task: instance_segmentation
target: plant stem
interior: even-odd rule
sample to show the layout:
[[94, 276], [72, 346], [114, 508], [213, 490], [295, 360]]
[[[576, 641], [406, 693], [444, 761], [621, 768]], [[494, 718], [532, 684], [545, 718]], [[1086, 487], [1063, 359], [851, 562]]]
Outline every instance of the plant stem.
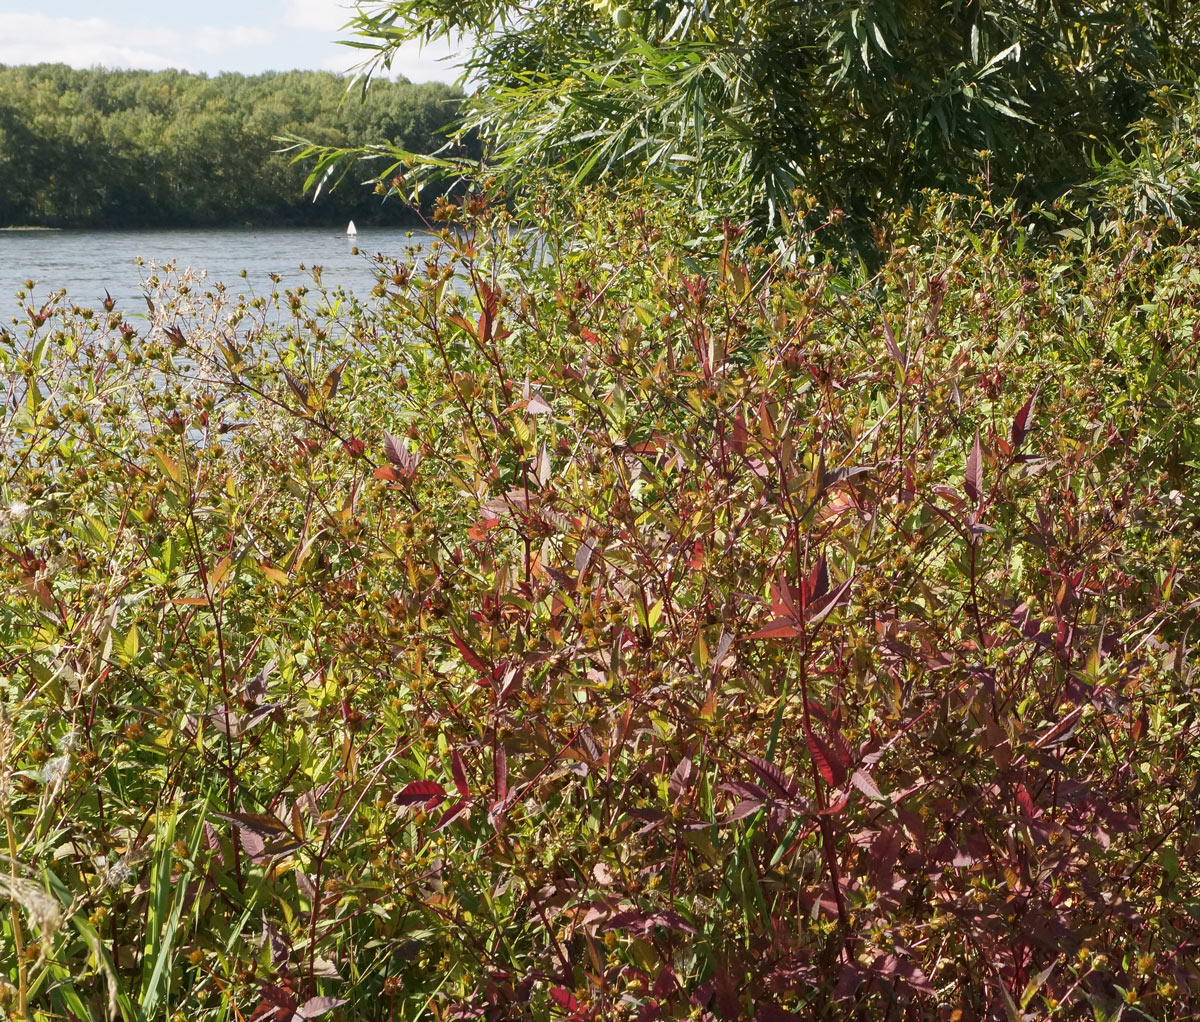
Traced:
[[[17, 963], [18, 975], [18, 1012], [23, 1019], [27, 1018], [28, 974], [24, 953], [24, 948], [19, 909], [14, 900], [10, 906], [14, 951]], [[17, 847], [10, 806], [6, 799], [3, 812], [6, 827], [10, 873], [14, 884], [18, 879]]]

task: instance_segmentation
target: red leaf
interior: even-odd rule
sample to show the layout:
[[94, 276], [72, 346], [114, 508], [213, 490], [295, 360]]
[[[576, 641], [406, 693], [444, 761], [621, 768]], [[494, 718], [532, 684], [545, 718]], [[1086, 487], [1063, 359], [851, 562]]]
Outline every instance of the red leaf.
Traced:
[[293, 992], [291, 978], [284, 975], [281, 986], [264, 983], [260, 989], [261, 999], [250, 1016], [251, 1022], [273, 1018], [278, 1022], [288, 1022], [296, 1010], [297, 1002]]
[[798, 618], [798, 608], [803, 602], [803, 587], [799, 590], [794, 589], [787, 581], [786, 577], [781, 572], [777, 582], [771, 585], [772, 608], [778, 617]]
[[832, 748], [814, 733], [807, 725], [804, 730], [810, 754], [821, 775], [829, 785], [839, 788], [844, 784], [846, 777], [846, 771], [845, 766]]
[[744, 457], [747, 451], [748, 433], [744, 414], [739, 412], [734, 421], [734, 425], [731, 446], [734, 452], [740, 456]]
[[389, 433], [384, 433], [384, 453], [390, 465], [375, 469], [375, 477], [395, 481], [414, 480], [421, 459], [420, 453], [409, 451], [404, 441]]
[[1014, 417], [1011, 430], [1011, 443], [1014, 451], [1018, 448], [1028, 434], [1034, 419], [1034, 406], [1038, 393], [1036, 388]]
[[1019, 806], [1028, 818], [1036, 818], [1040, 815], [1027, 788], [1023, 784], [1018, 783], [1016, 789], [1016, 796]]
[[727, 1019], [736, 1019], [741, 1017], [741, 1004], [732, 977], [725, 968], [718, 966], [713, 976], [717, 1003], [722, 1015]]
[[829, 587], [829, 578], [827, 564], [825, 557], [821, 556], [811, 570], [803, 585], [803, 600], [806, 608], [814, 601], [827, 594]]
[[832, 592], [813, 600], [806, 609], [806, 622], [811, 626], [815, 626], [825, 619], [836, 607], [840, 605], [849, 592], [854, 578], [849, 578]]
[[850, 779], [852, 784], [871, 799], [880, 800], [884, 797], [868, 773], [863, 770], [856, 770], [851, 775]]
[[465, 797], [469, 795], [469, 788], [466, 777], [465, 768], [462, 757], [459, 751], [456, 748], [452, 753], [452, 772], [454, 781], [460, 796]]
[[900, 348], [897, 342], [892, 328], [885, 315], [881, 316], [884, 334], [885, 344], [889, 353], [902, 369], [907, 369], [907, 358]]
[[795, 785], [783, 772], [779, 767], [757, 756], [749, 756], [748, 761], [755, 771], [770, 788], [774, 790], [777, 795], [786, 799], [794, 798], [797, 793]]
[[693, 934], [698, 933], [697, 929], [680, 914], [669, 910], [648, 913], [635, 910], [630, 910], [614, 914], [601, 927], [601, 931], [614, 930], [626, 931], [645, 936], [651, 933], [655, 927], [661, 926], [673, 930]]
[[452, 626], [450, 629], [453, 640], [464, 660], [471, 667], [482, 674], [491, 675], [491, 670], [478, 654], [474, 652], [459, 633]]
[[669, 782], [669, 792], [677, 800], [688, 791], [693, 770], [693, 762], [690, 757], [684, 756], [671, 774]]
[[917, 966], [905, 959], [892, 955], [880, 955], [871, 966], [871, 971], [889, 978], [896, 977], [913, 990], [919, 993], [929, 995], [935, 992], [927, 977]]
[[404, 457], [408, 452], [403, 442], [392, 434], [385, 432], [384, 437], [384, 453], [389, 462], [400, 468], [404, 463]]
[[446, 827], [461, 815], [469, 807], [469, 802], [465, 799], [460, 799], [449, 808], [445, 812], [439, 820], [434, 829], [435, 832], [440, 831]]
[[983, 489], [982, 474], [982, 454], [979, 433], [977, 428], [973, 447], [967, 459], [964, 483], [964, 489], [969, 499], [978, 502], [981, 498]]
[[409, 782], [392, 800], [396, 804], [402, 806], [408, 806], [424, 804], [426, 808], [432, 808], [445, 799], [445, 789], [439, 784], [431, 780]]
[[480, 288], [482, 309], [477, 328], [477, 335], [480, 341], [486, 343], [491, 341], [498, 309], [499, 292], [494, 290], [485, 283], [481, 283]]
[[482, 542], [486, 537], [487, 532], [491, 531], [499, 526], [499, 518], [484, 516], [479, 519], [476, 523], [469, 528], [468, 535], [471, 540], [477, 542]]
[[556, 986], [550, 989], [550, 995], [552, 999], [566, 1011], [576, 1014], [579, 1010], [579, 1005], [577, 1000], [571, 992], [562, 987]]
[[799, 637], [800, 631], [791, 618], [776, 618], [763, 628], [750, 635], [746, 638], [750, 640], [759, 639], [785, 639]]
[[329, 997], [314, 997], [307, 1000], [300, 1007], [297, 1013], [302, 1019], [310, 1019], [318, 1017], [346, 1003], [346, 1000]]

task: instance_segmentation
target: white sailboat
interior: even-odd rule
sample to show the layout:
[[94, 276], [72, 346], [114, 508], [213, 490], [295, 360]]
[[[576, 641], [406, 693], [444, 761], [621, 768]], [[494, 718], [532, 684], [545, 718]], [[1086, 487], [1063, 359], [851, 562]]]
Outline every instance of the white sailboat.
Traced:
[[346, 230], [346, 236], [352, 238], [357, 236], [357, 230], [353, 220], [350, 221]]

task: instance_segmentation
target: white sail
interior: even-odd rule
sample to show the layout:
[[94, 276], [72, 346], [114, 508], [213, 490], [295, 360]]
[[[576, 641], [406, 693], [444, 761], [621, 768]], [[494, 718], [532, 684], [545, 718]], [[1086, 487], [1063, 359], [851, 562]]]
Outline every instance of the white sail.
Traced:
[[347, 237], [355, 237], [357, 234], [357, 230], [353, 220], [351, 220], [348, 225], [346, 232]]

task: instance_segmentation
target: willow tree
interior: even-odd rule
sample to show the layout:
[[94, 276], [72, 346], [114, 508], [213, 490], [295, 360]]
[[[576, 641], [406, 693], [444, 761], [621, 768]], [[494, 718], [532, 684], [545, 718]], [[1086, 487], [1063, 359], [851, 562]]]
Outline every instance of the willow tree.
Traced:
[[[960, 189], [986, 182], [1033, 198], [1056, 194], [1094, 172], [1096, 154], [1118, 152], [1131, 125], [1195, 86], [1200, 60], [1200, 12], [1186, 0], [629, 0], [625, 7], [615, 0], [391, 0], [358, 3], [349, 44], [361, 48], [365, 77], [388, 71], [403, 42], [465, 39], [464, 80], [475, 87], [459, 127], [486, 140], [492, 170], [521, 178], [537, 168], [564, 168], [576, 182], [605, 175], [646, 177], [673, 191], [769, 227], [798, 190], [821, 204], [863, 214], [924, 187]], [[345, 165], [349, 152], [307, 150], [318, 159], [314, 182]], [[371, 153], [392, 157], [387, 180], [406, 154], [384, 146]], [[453, 161], [423, 160], [424, 170], [452, 171]]]

